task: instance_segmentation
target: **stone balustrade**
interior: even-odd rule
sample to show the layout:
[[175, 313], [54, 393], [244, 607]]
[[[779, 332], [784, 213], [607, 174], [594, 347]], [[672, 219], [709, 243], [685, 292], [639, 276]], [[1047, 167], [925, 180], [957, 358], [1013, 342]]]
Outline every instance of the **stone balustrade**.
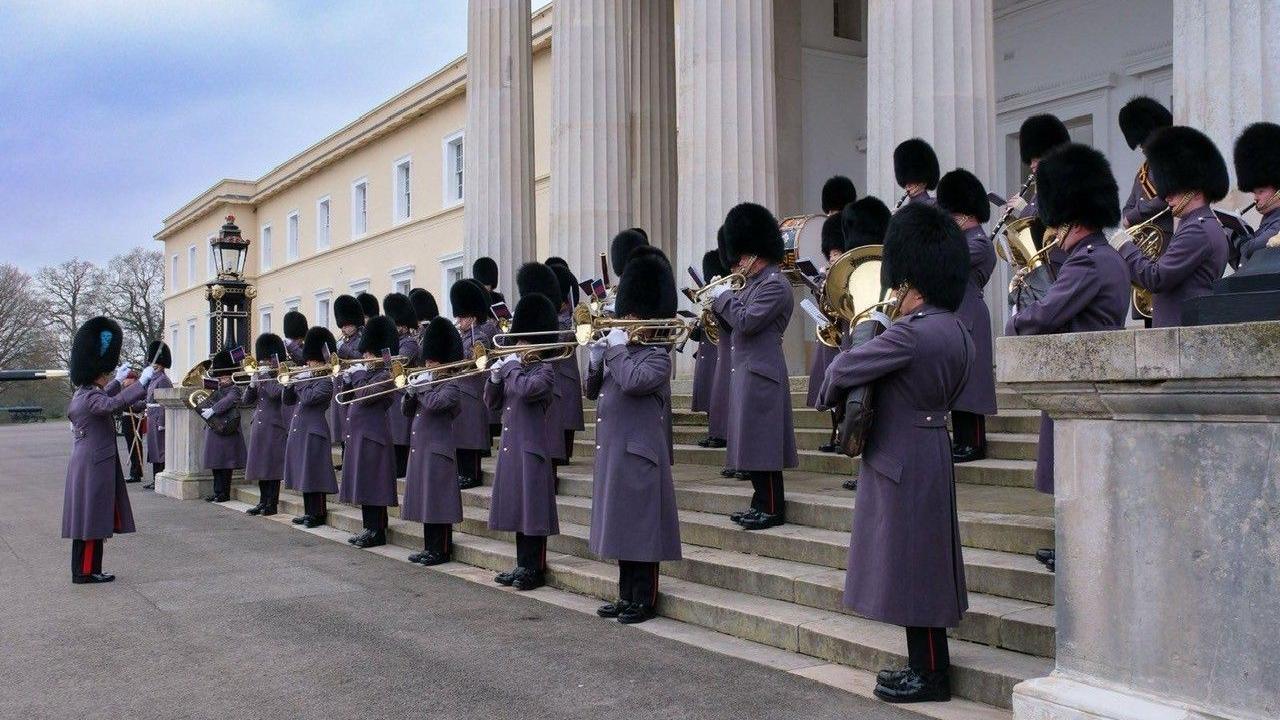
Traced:
[[[183, 500], [199, 498], [212, 493], [212, 474], [203, 464], [206, 424], [201, 417], [186, 406], [184, 399], [191, 389], [177, 387], [166, 389], [160, 389], [155, 392], [155, 401], [165, 408], [165, 469], [155, 477], [155, 492]], [[241, 427], [247, 442], [249, 427], [252, 421], [252, 410], [241, 413]], [[233, 476], [233, 483], [243, 482], [243, 471], [237, 471]]]

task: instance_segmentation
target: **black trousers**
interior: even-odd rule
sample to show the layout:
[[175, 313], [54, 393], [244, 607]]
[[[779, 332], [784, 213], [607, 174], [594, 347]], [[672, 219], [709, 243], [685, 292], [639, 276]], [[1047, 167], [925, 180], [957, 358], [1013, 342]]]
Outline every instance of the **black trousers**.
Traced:
[[156, 477], [159, 473], [164, 471], [165, 467], [165, 463], [152, 463], [153, 473], [152, 481], [155, 481]]
[[326, 493], [320, 492], [303, 492], [304, 511], [304, 515], [316, 518], [324, 518], [327, 514]]
[[446, 556], [450, 555], [452, 548], [452, 525], [441, 523], [429, 523], [424, 525], [424, 550], [436, 552]]
[[143, 475], [143, 457], [145, 453], [145, 435], [134, 432], [134, 421], [128, 413], [122, 413], [121, 418], [121, 424], [124, 442], [129, 461], [129, 471], [128, 478], [132, 481], [140, 481]]
[[376, 531], [384, 531], [388, 525], [388, 512], [386, 506], [362, 505], [362, 524], [365, 529]]
[[263, 506], [276, 511], [278, 505], [281, 481], [275, 480], [273, 481], [259, 481], [260, 497]]
[[655, 562], [629, 561], [619, 560], [619, 599], [631, 603], [639, 603], [651, 606], [656, 604], [658, 586], [659, 564]]
[[213, 495], [220, 497], [229, 497], [233, 470], [231, 469], [212, 469], [213, 479]]
[[526, 535], [522, 533], [516, 533], [517, 567], [544, 572], [546, 568], [546, 536]]
[[772, 515], [785, 515], [785, 497], [783, 475], [782, 471], [750, 471], [748, 474], [754, 490], [750, 507]]
[[460, 449], [455, 449], [455, 458], [457, 470], [459, 475], [473, 480], [480, 480], [482, 476], [481, 465], [481, 459], [483, 451], [472, 449]]
[[950, 665], [948, 642], [945, 628], [906, 627], [909, 667], [920, 671], [943, 672], [948, 670]]
[[951, 414], [953, 435], [955, 445], [965, 445], [980, 449], [985, 447], [986, 442], [985, 415], [953, 410]]
[[564, 449], [566, 460], [563, 462], [567, 463], [572, 460], [574, 449], [574, 440], [576, 431], [572, 429], [566, 429], [564, 432]]
[[101, 572], [104, 539], [91, 539], [89, 540], [72, 540], [71, 565], [73, 577], [84, 576]]
[[393, 444], [395, 458], [396, 470], [396, 477], [401, 478], [405, 477], [407, 473], [407, 466], [410, 447], [407, 445]]

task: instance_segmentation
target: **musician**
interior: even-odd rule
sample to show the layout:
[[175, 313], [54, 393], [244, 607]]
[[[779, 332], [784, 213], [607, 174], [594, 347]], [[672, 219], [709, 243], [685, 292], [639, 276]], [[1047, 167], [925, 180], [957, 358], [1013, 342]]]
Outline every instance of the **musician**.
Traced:
[[620, 232], [610, 240], [609, 259], [615, 277], [620, 278], [625, 269], [626, 262], [636, 248], [650, 245], [647, 234], [641, 228], [631, 228]]
[[932, 204], [935, 200], [929, 195], [929, 191], [935, 189], [939, 180], [940, 170], [938, 159], [930, 144], [919, 138], [913, 138], [902, 142], [894, 149], [893, 158], [895, 181], [905, 191], [898, 203], [899, 208], [905, 203], [921, 203]]
[[1159, 196], [1163, 198], [1180, 222], [1157, 259], [1150, 258], [1123, 232], [1114, 234], [1109, 241], [1127, 262], [1133, 282], [1153, 293], [1153, 327], [1170, 327], [1182, 324], [1182, 306], [1184, 301], [1211, 293], [1212, 284], [1223, 276], [1230, 251], [1227, 235], [1210, 204], [1222, 200], [1228, 192], [1230, 181], [1225, 161], [1211, 140], [1201, 132], [1190, 127], [1174, 126], [1159, 131], [1146, 142], [1145, 149], [1152, 182]]
[[964, 296], [957, 313], [969, 331], [974, 344], [976, 356], [963, 390], [955, 401], [951, 416], [954, 436], [953, 462], [964, 463], [986, 458], [985, 416], [997, 413], [990, 311], [984, 301], [984, 288], [995, 267], [996, 253], [983, 227], [990, 217], [990, 205], [985, 188], [979, 179], [967, 170], [956, 169], [943, 176], [939, 183], [937, 195], [938, 207], [950, 214], [962, 232], [968, 248], [968, 279]]
[[[597, 427], [589, 547], [598, 556], [619, 561], [619, 599], [600, 607], [596, 614], [625, 624], [640, 623], [655, 616], [660, 562], [681, 560], [679, 523], [671, 465], [671, 455], [665, 430], [670, 420], [671, 353], [667, 347], [630, 342], [629, 333], [616, 327], [591, 347], [585, 394], [597, 402]], [[619, 281], [615, 313], [622, 319], [674, 318], [676, 314], [676, 283], [670, 265], [657, 254], [631, 256]]]
[[[453, 422], [461, 408], [461, 380], [442, 380], [429, 373], [418, 374], [409, 385], [401, 403], [401, 412], [412, 419], [412, 444], [401, 514], [402, 519], [423, 524], [424, 550], [408, 557], [409, 561], [428, 566], [443, 564], [451, 559], [453, 526], [463, 519], [462, 505], [452, 432]], [[456, 327], [448, 319], [437, 317], [429, 322], [423, 335], [422, 352], [423, 364], [427, 369], [463, 360], [462, 341]]]
[[[718, 345], [709, 339], [705, 330], [699, 326], [691, 337], [698, 344], [695, 354], [695, 366], [692, 388], [691, 409], [695, 412], [702, 412], [708, 414], [709, 436], [697, 442], [700, 447], [709, 448], [722, 448], [726, 446], [724, 425], [727, 423], [723, 417], [716, 417], [712, 412], [712, 401], [718, 357]], [[721, 262], [718, 249], [711, 249], [704, 254], [702, 260], [702, 277], [704, 282], [709, 282], [714, 278], [728, 275], [728, 271]]]
[[869, 245], [881, 245], [892, 213], [882, 200], [874, 196], [865, 196], [846, 206], [841, 212], [841, 225], [845, 251]]
[[[491, 420], [490, 411], [484, 399], [484, 377], [479, 375], [459, 380], [460, 409], [453, 425], [453, 434], [460, 489], [469, 489], [482, 485], [481, 458], [489, 454], [494, 434], [490, 426]], [[477, 280], [465, 279], [454, 283], [450, 289], [450, 302], [456, 325], [462, 339], [464, 359], [475, 359], [474, 347], [478, 345], [492, 349], [492, 337], [499, 331], [491, 315], [488, 291]]]
[[173, 384], [166, 372], [172, 365], [171, 349], [162, 340], [154, 340], [148, 346], [146, 355], [151, 361], [152, 373], [146, 396], [145, 407], [147, 427], [146, 440], [147, 460], [152, 466], [153, 472], [152, 481], [142, 487], [146, 489], [154, 489], [156, 476], [165, 469], [165, 414], [163, 406], [156, 402], [155, 395], [156, 390], [172, 388]]
[[[840, 348], [831, 348], [820, 342], [815, 342], [810, 365], [807, 396], [807, 405], [812, 408], [817, 408], [818, 390], [827, 367], [838, 352]], [[834, 263], [845, 251], [841, 213], [837, 211], [824, 220], [821, 230], [821, 251], [829, 265]], [[835, 413], [830, 413], [832, 428], [828, 443], [819, 447], [820, 452], [835, 453], [838, 449], [836, 444], [838, 424]], [[843, 321], [839, 321], [843, 330], [844, 325]]]
[[348, 454], [343, 464], [339, 498], [341, 502], [361, 505], [363, 531], [349, 538], [347, 542], [359, 548], [385, 546], [388, 523], [388, 507], [398, 506], [397, 479], [391, 429], [386, 410], [394, 401], [393, 393], [383, 392], [390, 383], [390, 368], [382, 359], [385, 354], [396, 354], [399, 344], [397, 328], [392, 320], [385, 316], [376, 316], [366, 322], [359, 347], [363, 360], [343, 369], [344, 384], [355, 391], [355, 400], [348, 405], [346, 436]]
[[918, 203], [900, 209], [891, 220], [885, 237], [882, 275], [899, 299], [896, 320], [879, 336], [839, 354], [828, 369], [821, 393], [824, 407], [837, 407], [851, 389], [873, 383], [874, 422], [862, 456], [863, 475], [852, 525], [843, 604], [865, 618], [906, 627], [908, 667], [880, 671], [874, 692], [878, 698], [894, 703], [950, 700], [949, 657], [946, 628], [958, 626], [968, 606], [946, 416], [967, 381], [976, 354], [964, 320], [956, 313], [964, 298], [969, 274], [968, 248], [958, 225], [941, 210]]
[[[1065, 124], [1053, 114], [1041, 114], [1028, 117], [1020, 126], [1019, 137], [1020, 156], [1022, 163], [1028, 167], [1034, 176], [1040, 159], [1053, 149], [1070, 142], [1069, 132]], [[1039, 217], [1038, 192], [1033, 181], [1029, 198], [1024, 198], [1020, 195], [1010, 199], [1004, 210], [1012, 208], [1014, 217], [1021, 219]], [[1051, 269], [1055, 274], [1065, 261], [1067, 255], [1059, 246], [1049, 250], [1047, 258]], [[1043, 222], [1032, 223], [1031, 230], [1036, 249], [1043, 249], [1045, 226]]]
[[303, 346], [303, 361], [308, 369], [307, 375], [301, 375], [282, 392], [282, 400], [285, 405], [294, 408], [286, 444], [283, 476], [285, 487], [303, 495], [304, 513], [291, 521], [308, 529], [325, 524], [327, 518], [326, 495], [339, 492], [331, 456], [332, 439], [326, 413], [333, 399], [335, 384], [331, 377], [311, 377], [312, 373], [326, 375], [332, 354], [337, 352], [337, 343], [328, 328], [318, 327], [308, 329]]
[[749, 202], [731, 208], [724, 223], [725, 244], [732, 269], [746, 277], [746, 285], [736, 293], [723, 286], [711, 290], [714, 310], [734, 328], [731, 356], [730, 406], [728, 413], [728, 464], [736, 470], [748, 473], [754, 489], [751, 510], [730, 517], [746, 529], [763, 529], [785, 523], [784, 469], [798, 465], [793, 428], [788, 376], [781, 339], [791, 318], [794, 302], [790, 282], [778, 267], [785, 254], [778, 222], [766, 208]]
[[273, 366], [277, 367], [287, 353], [284, 341], [274, 333], [262, 333], [255, 341], [254, 356], [259, 362], [259, 369], [250, 376], [249, 385], [243, 396], [243, 404], [256, 406], [251, 426], [245, 469], [245, 481], [257, 482], [260, 490], [260, 502], [247, 510], [247, 514], [269, 516], [276, 514], [278, 506], [280, 483], [283, 476], [286, 440], [288, 432], [282, 401], [282, 387], [273, 376]]
[[[405, 357], [403, 363], [406, 368], [419, 365], [420, 345], [417, 334], [419, 325], [417, 315], [409, 297], [401, 293], [391, 293], [384, 297], [382, 304], [387, 316], [394, 322], [398, 335], [398, 346], [394, 354]], [[410, 419], [404, 415], [397, 400], [393, 398], [393, 402], [388, 409], [388, 420], [391, 428], [396, 464], [396, 478], [405, 477], [410, 449]]]
[[[353, 360], [361, 357], [359, 349], [365, 321], [363, 310], [358, 300], [353, 296], [344, 294], [337, 297], [333, 304], [333, 314], [341, 336], [337, 346], [338, 357], [343, 360]], [[347, 408], [335, 403], [331, 404], [329, 416], [330, 420], [331, 436], [342, 448], [345, 457], [346, 418]], [[340, 377], [334, 380], [335, 392], [345, 389], [344, 380]]]
[[[581, 425], [582, 408], [581, 404], [582, 386], [575, 358], [550, 362], [556, 372], [556, 384], [551, 408], [549, 412], [548, 441], [553, 448], [551, 458], [555, 468], [567, 463], [568, 453], [565, 439], [571, 439], [573, 434], [564, 432], [575, 409], [579, 419], [576, 424]], [[535, 292], [548, 298], [557, 310], [557, 325], [562, 330], [573, 330], [571, 310], [565, 311], [566, 297], [556, 271], [544, 263], [530, 262], [522, 265], [517, 271], [516, 282], [521, 299]], [[548, 342], [557, 339], [565, 340], [569, 338], [562, 333], [558, 338], [548, 338]], [[573, 365], [572, 371], [564, 366]]]
[[[1006, 325], [1005, 335], [1038, 335], [1120, 329], [1124, 327], [1130, 297], [1128, 268], [1124, 260], [1104, 239], [1102, 229], [1118, 224], [1120, 217], [1118, 191], [1109, 163], [1101, 153], [1084, 145], [1070, 143], [1051, 150], [1040, 162], [1036, 170], [1039, 216], [1046, 225], [1057, 228], [1065, 259], [1046, 295], [1038, 301], [1017, 309]], [[1035, 481], [1037, 490], [1049, 494], [1054, 492], [1053, 424], [1046, 413], [1041, 416]], [[1055, 566], [1054, 549], [1044, 548], [1036, 556], [1052, 570]]]
[[279, 358], [281, 363], [288, 362], [297, 365], [303, 365], [303, 353], [305, 338], [308, 332], [309, 326], [306, 316], [297, 310], [290, 310], [283, 316], [283, 330], [286, 354]]
[[[568, 464], [573, 458], [575, 432], [585, 429], [583, 410], [582, 381], [579, 367], [576, 357], [553, 362], [557, 372], [557, 388], [559, 392], [559, 414], [563, 443], [560, 464]], [[574, 339], [573, 311], [579, 300], [579, 291], [576, 278], [565, 263], [552, 264], [548, 260], [548, 264], [558, 279], [561, 296], [558, 318], [563, 340]]]
[[[555, 388], [555, 370], [550, 363], [538, 361], [525, 363], [519, 354], [510, 354], [493, 362], [485, 381], [484, 394], [488, 407], [501, 409], [502, 431], [490, 507], [489, 529], [516, 533], [516, 568], [495, 576], [495, 582], [523, 591], [540, 587], [545, 583], [546, 538], [559, 532], [555, 488], [555, 475], [552, 463], [554, 445], [547, 430], [552, 421], [551, 412]], [[557, 314], [553, 302], [538, 292], [521, 297], [515, 311], [511, 333], [544, 332], [544, 342], [553, 342], [558, 336]], [[528, 338], [521, 338], [517, 345], [531, 344]]]
[[[1121, 227], [1128, 227], [1152, 220], [1166, 242], [1172, 236], [1174, 225], [1173, 214], [1163, 212], [1169, 205], [1157, 194], [1150, 180], [1148, 163], [1144, 160], [1136, 174], [1128, 198], [1122, 207]], [[1120, 110], [1118, 120], [1123, 136], [1131, 150], [1140, 149], [1145, 153], [1145, 145], [1156, 131], [1173, 125], [1172, 113], [1155, 99], [1139, 96], [1127, 102]], [[1152, 326], [1152, 318], [1146, 317], [1134, 307], [1130, 315], [1132, 319], [1141, 319], [1148, 328]]]
[[[495, 261], [489, 257], [480, 257], [473, 262], [472, 271], [472, 278], [479, 282], [491, 298], [490, 303], [505, 302], [505, 297], [498, 291], [499, 269]], [[464, 344], [464, 352], [468, 349]]]
[[[731, 407], [731, 397], [733, 330], [729, 319], [716, 312], [713, 306], [712, 311], [719, 329], [716, 366], [709, 409], [709, 430], [711, 435], [725, 439], [724, 447], [728, 448], [729, 427]], [[731, 266], [725, 239], [725, 230], [723, 223], [717, 232], [717, 255], [721, 265], [726, 269], [725, 276], [729, 275]], [[729, 452], [726, 452], [725, 466], [721, 470], [721, 477], [743, 480], [751, 479], [746, 473], [741, 473], [729, 463]]]
[[841, 175], [835, 175], [825, 181], [821, 191], [821, 198], [822, 214], [829, 216], [839, 214], [844, 207], [857, 200], [856, 186], [848, 177]]
[[430, 321], [440, 315], [437, 302], [432, 293], [422, 288], [413, 288], [408, 295], [418, 323], [417, 333], [420, 346]]
[[1257, 232], [1241, 247], [1241, 261], [1244, 265], [1260, 250], [1269, 246], [1280, 230], [1280, 150], [1280, 125], [1269, 122], [1258, 122], [1247, 127], [1236, 141], [1233, 154], [1239, 190], [1254, 195], [1256, 211], [1262, 216]]
[[[240, 369], [240, 364], [233, 360], [230, 350], [224, 349], [213, 356], [209, 373], [218, 383], [205, 408], [199, 412], [206, 422], [203, 461], [204, 466], [213, 472], [213, 492], [204, 498], [206, 502], [225, 502], [229, 500], [232, 475], [235, 470], [245, 468], [247, 459], [246, 447], [239, 423], [239, 407], [242, 401], [242, 392], [232, 381], [232, 374]], [[213, 420], [214, 416], [222, 416], [222, 421], [218, 424], [222, 431], [215, 430]]]
[[356, 299], [359, 304], [366, 323], [373, 318], [381, 315], [381, 311], [379, 302], [376, 296], [366, 291], [357, 294]]
[[71, 555], [72, 583], [79, 584], [112, 582], [114, 575], [102, 573], [103, 543], [115, 533], [130, 533], [136, 530], [118, 454], [116, 436], [112, 419], [114, 413], [145, 396], [156, 371], [150, 367], [144, 369], [138, 381], [128, 378], [128, 366], [116, 367], [120, 359], [123, 332], [115, 321], [99, 316], [88, 320], [77, 329], [72, 341], [70, 356], [70, 379], [75, 389], [67, 411], [74, 439], [65, 479], [62, 537], [72, 540]]

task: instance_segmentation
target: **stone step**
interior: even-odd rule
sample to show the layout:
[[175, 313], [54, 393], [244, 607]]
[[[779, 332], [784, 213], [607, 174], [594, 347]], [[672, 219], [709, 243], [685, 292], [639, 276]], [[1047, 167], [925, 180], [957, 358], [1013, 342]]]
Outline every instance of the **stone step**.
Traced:
[[[905, 663], [902, 629], [851, 615], [668, 576], [662, 581], [658, 612], [666, 617], [759, 643], [866, 670]], [[1010, 708], [1012, 687], [1024, 679], [1048, 675], [1054, 663], [1048, 659], [956, 638], [951, 644], [953, 691], [957, 696], [999, 708]], [[497, 571], [511, 568], [515, 550], [509, 534], [489, 531], [479, 508], [467, 508], [462, 533], [456, 533], [454, 552], [457, 561]], [[613, 564], [562, 554], [554, 547], [548, 554], [548, 583], [560, 589], [608, 600], [616, 596], [616, 570]], [[421, 526], [395, 519], [390, 522], [389, 541], [410, 551], [421, 547]], [[361, 522], [359, 509], [331, 503], [329, 525], [348, 532], [358, 532]], [[301, 497], [289, 491], [282, 491], [281, 510], [286, 513], [301, 513]], [[235, 496], [245, 502], [257, 502], [257, 487], [237, 486]], [[569, 524], [562, 536], [585, 536], [586, 528]], [[483, 530], [482, 535], [474, 536], [467, 530]]]

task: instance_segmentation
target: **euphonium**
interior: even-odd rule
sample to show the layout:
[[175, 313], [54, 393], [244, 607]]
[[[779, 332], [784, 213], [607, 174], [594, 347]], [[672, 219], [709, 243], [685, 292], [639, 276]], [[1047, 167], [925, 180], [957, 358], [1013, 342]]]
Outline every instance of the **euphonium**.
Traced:
[[[1152, 260], [1158, 260], [1164, 251], [1166, 239], [1163, 230], [1156, 225], [1155, 221], [1171, 211], [1176, 215], [1189, 201], [1189, 196], [1184, 196], [1176, 210], [1169, 206], [1150, 218], [1138, 224], [1119, 231], [1126, 233], [1130, 239], [1145, 256]], [[1153, 299], [1151, 291], [1134, 283], [1132, 290], [1132, 303], [1138, 313], [1147, 318], [1151, 318], [1153, 311]], [[1145, 193], [1149, 193], [1150, 197], [1155, 197], [1155, 190], [1146, 176], [1146, 163], [1139, 170], [1139, 178]]]

